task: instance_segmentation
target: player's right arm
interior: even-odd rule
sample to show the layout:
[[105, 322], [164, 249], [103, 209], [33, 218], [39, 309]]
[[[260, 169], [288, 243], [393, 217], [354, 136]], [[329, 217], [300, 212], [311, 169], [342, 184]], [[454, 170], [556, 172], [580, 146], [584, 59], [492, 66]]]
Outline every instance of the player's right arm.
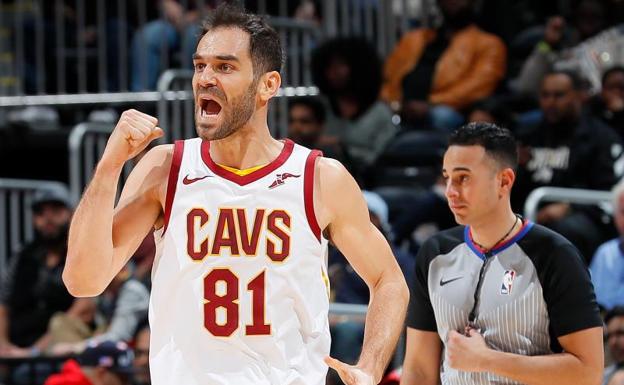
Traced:
[[172, 146], [158, 146], [147, 153], [133, 170], [125, 185], [117, 207], [113, 208], [120, 176], [125, 162], [143, 151], [151, 141], [163, 135], [163, 131], [157, 126], [157, 119], [135, 110], [129, 110], [124, 112], [109, 139], [105, 150], [92, 178], [74, 214], [69, 233], [67, 257], [63, 274], [63, 280], [70, 293], [77, 297], [86, 297], [99, 295], [128, 260], [143, 239], [159, 220], [162, 212], [162, 205], [172, 154]]
[[406, 350], [401, 377], [401, 385], [437, 385], [439, 382], [440, 364], [442, 345], [439, 336], [436, 332], [418, 330], [413, 328], [407, 327]]

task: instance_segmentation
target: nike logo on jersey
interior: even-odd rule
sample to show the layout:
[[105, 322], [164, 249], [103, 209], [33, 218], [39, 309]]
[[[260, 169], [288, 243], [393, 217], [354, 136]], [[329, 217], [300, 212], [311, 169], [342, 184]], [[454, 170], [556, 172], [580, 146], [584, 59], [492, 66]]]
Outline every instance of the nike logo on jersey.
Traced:
[[189, 175], [186, 175], [183, 180], [183, 184], [185, 185], [189, 185], [193, 183], [211, 176], [212, 175], [208, 175], [201, 177], [193, 178], [189, 178]]
[[452, 282], [464, 278], [460, 276], [460, 277], [453, 278], [448, 280], [443, 280], [443, 278], [441, 278], [439, 283], [441, 287], [447, 284]]
[[283, 173], [281, 174], [276, 174], [276, 180], [267, 188], [272, 189], [281, 185], [285, 184], [285, 180], [289, 178], [298, 178], [301, 176], [289, 173]]

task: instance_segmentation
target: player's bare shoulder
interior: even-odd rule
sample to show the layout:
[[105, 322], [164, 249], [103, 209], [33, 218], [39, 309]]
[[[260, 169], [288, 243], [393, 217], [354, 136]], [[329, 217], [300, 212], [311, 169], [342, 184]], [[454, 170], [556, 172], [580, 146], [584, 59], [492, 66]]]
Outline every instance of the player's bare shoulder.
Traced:
[[341, 162], [332, 158], [318, 157], [315, 169], [315, 192], [314, 197], [315, 211], [322, 227], [327, 226], [332, 220], [350, 200], [359, 198], [361, 193], [357, 184], [353, 177]]
[[343, 164], [339, 161], [331, 158], [319, 157], [316, 164], [316, 174], [318, 175], [319, 181], [324, 184], [327, 183], [329, 184], [338, 183], [345, 180], [345, 178], [352, 178], [350, 174]]

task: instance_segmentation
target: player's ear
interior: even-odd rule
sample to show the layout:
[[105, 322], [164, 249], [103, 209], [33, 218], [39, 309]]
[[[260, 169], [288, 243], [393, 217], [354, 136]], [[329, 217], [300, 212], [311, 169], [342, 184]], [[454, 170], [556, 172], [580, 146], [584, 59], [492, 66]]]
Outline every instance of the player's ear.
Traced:
[[262, 102], [267, 102], [276, 95], [281, 85], [281, 78], [280, 74], [276, 71], [270, 71], [261, 76], [258, 86], [258, 96]]

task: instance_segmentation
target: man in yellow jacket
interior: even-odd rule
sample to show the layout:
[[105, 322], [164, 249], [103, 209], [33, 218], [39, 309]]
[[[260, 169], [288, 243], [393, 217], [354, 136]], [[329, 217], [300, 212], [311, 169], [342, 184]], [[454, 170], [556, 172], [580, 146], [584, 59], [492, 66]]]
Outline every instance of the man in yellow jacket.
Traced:
[[411, 31], [404, 35], [386, 61], [384, 71], [384, 83], [381, 96], [395, 111], [400, 112], [405, 125], [414, 128], [432, 127], [438, 129], [452, 130], [462, 123], [461, 111], [475, 102], [491, 95], [504, 75], [506, 68], [506, 48], [501, 39], [478, 28], [474, 22], [473, 0], [437, 0], [445, 20], [439, 29], [422, 28]]

